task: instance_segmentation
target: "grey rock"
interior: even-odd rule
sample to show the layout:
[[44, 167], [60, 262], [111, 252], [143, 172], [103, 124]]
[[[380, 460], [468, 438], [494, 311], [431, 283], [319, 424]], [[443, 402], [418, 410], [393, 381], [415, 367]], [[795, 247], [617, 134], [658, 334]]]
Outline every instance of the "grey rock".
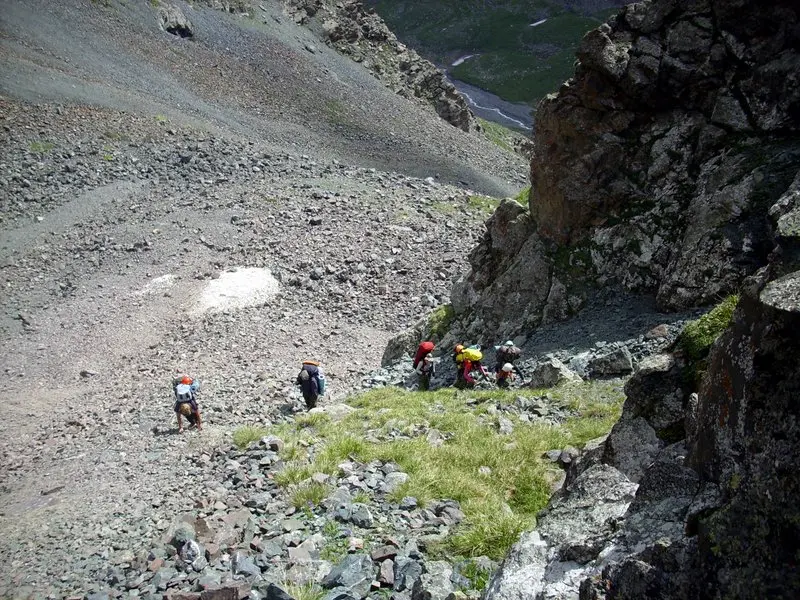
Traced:
[[398, 592], [411, 591], [422, 575], [423, 570], [422, 565], [418, 561], [408, 557], [403, 556], [399, 556], [395, 559], [394, 570], [394, 585], [393, 589]]
[[194, 33], [192, 24], [179, 7], [172, 5], [168, 5], [160, 7], [160, 23], [162, 28], [169, 33], [184, 38], [193, 37]]
[[450, 594], [454, 592], [454, 587], [451, 580], [453, 573], [453, 569], [451, 565], [444, 561], [430, 561], [425, 563], [425, 572], [414, 582], [412, 590], [412, 600], [445, 600]]
[[322, 586], [328, 589], [337, 588], [342, 588], [357, 599], [365, 597], [368, 593], [375, 574], [375, 569], [368, 555], [360, 554], [350, 554], [340, 563], [335, 565], [328, 575], [322, 580]]
[[547, 388], [556, 386], [565, 383], [574, 383], [582, 381], [580, 377], [571, 371], [558, 359], [553, 357], [539, 362], [533, 367], [530, 376], [530, 380], [527, 385], [534, 388]]
[[611, 349], [604, 353], [598, 355], [589, 361], [588, 368], [593, 376], [602, 376], [626, 374], [633, 372], [633, 361], [630, 351], [624, 346]]

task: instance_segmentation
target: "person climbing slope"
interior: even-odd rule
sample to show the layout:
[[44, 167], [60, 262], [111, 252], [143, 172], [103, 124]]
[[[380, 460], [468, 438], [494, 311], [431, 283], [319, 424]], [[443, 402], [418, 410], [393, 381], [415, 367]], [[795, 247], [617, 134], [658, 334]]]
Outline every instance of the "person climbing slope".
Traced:
[[516, 363], [519, 359], [521, 355], [521, 349], [515, 345], [513, 341], [507, 341], [505, 344], [495, 347], [495, 375], [499, 375], [503, 368], [507, 364], [511, 364], [512, 368], [521, 379], [524, 379], [524, 375], [519, 367]]
[[173, 390], [175, 401], [173, 409], [177, 416], [178, 432], [181, 433], [184, 431], [183, 424], [183, 417], [186, 417], [190, 427], [195, 425], [200, 432], [202, 429], [202, 422], [197, 399], [197, 393], [199, 389], [199, 382], [195, 381], [187, 375], [173, 379]]
[[480, 375], [485, 381], [489, 381], [488, 373], [481, 363], [483, 355], [481, 351], [480, 346], [476, 345], [468, 347], [458, 344], [455, 348], [454, 355], [454, 359], [458, 368], [455, 386], [460, 389], [475, 387], [476, 382], [475, 375]]
[[435, 347], [434, 343], [431, 341], [422, 341], [419, 345], [415, 354], [413, 361], [413, 367], [415, 371], [426, 356], [434, 351]]
[[325, 393], [325, 379], [319, 362], [310, 360], [303, 361], [301, 369], [296, 378], [296, 384], [299, 385], [308, 410], [315, 408], [319, 397]]
[[424, 357], [419, 363], [415, 370], [418, 376], [419, 388], [420, 391], [427, 391], [430, 385], [430, 381], [435, 372], [435, 365], [432, 354], [428, 353]]

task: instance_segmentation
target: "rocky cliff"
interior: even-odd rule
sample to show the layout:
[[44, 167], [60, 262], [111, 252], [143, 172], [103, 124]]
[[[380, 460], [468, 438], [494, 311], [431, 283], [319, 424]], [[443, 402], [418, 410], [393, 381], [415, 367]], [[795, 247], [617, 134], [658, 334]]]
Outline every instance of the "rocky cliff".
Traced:
[[744, 0], [658, 0], [629, 6], [606, 24], [586, 35], [581, 45], [574, 77], [538, 106], [529, 211], [507, 207], [492, 218], [482, 244], [470, 255], [472, 270], [453, 290], [453, 305], [470, 332], [493, 331], [499, 337], [526, 330], [547, 321], [566, 317], [582, 305], [591, 286], [612, 285], [656, 296], [659, 308], [674, 309], [707, 304], [737, 288], [744, 278], [766, 265], [774, 231], [766, 213], [792, 182], [800, 154], [800, 97], [797, 5], [787, 0], [766, 6]]
[[413, 50], [402, 44], [372, 8], [365, 8], [359, 0], [347, 0], [343, 2], [332, 2], [328, 0], [287, 0], [285, 4], [286, 10], [297, 22], [308, 26], [336, 50], [360, 63], [388, 87], [402, 96], [414, 99], [432, 107], [444, 120], [466, 132], [479, 127], [464, 98], [434, 64], [422, 58]]
[[[797, 499], [800, 434], [798, 424], [800, 293], [799, 229], [800, 175], [798, 164], [797, 9], [784, 2], [765, 8], [752, 2], [658, 2], [629, 6], [618, 20], [586, 37], [576, 78], [541, 106], [530, 215], [516, 207], [514, 222], [524, 221], [533, 233], [518, 248], [514, 259], [521, 265], [524, 244], [544, 249], [526, 260], [548, 256], [551, 282], [559, 276], [559, 248], [588, 248], [592, 277], [656, 292], [663, 307], [705, 302], [716, 294], [738, 289], [741, 296], [731, 323], [711, 347], [699, 384], [693, 357], [679, 345], [671, 352], [642, 361], [625, 388], [627, 398], [622, 416], [607, 438], [589, 444], [568, 471], [565, 485], [540, 515], [536, 530], [523, 535], [488, 587], [486, 598], [674, 599], [693, 598], [796, 598], [800, 584]], [[487, 253], [487, 241], [515, 239], [498, 214], [478, 252]], [[650, 244], [647, 260], [635, 261], [644, 241]], [[613, 264], [603, 257], [617, 252]]]

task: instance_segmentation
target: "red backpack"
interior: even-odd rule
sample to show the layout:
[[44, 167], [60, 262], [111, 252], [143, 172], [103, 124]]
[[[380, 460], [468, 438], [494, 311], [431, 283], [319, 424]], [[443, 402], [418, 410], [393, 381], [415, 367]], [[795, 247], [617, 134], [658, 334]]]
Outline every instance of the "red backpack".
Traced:
[[416, 369], [419, 363], [423, 360], [426, 355], [434, 350], [435, 346], [433, 342], [429, 341], [424, 341], [419, 345], [414, 357], [413, 364], [414, 369]]

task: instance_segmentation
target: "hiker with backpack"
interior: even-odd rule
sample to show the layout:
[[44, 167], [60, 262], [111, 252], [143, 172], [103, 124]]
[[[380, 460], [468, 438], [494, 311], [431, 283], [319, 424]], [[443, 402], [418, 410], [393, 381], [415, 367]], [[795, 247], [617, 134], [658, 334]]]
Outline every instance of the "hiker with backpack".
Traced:
[[455, 387], [461, 389], [474, 387], [477, 383], [474, 376], [479, 374], [485, 381], [489, 381], [488, 373], [481, 363], [483, 355], [479, 345], [465, 347], [459, 343], [455, 348], [454, 355], [454, 359], [458, 368]]
[[422, 341], [419, 345], [414, 356], [413, 363], [413, 367], [415, 371], [426, 356], [434, 351], [435, 347], [434, 343], [431, 341]]
[[177, 416], [178, 432], [181, 433], [184, 431], [183, 422], [185, 416], [190, 426], [196, 426], [198, 431], [202, 431], [202, 424], [201, 417], [197, 401], [197, 393], [199, 389], [199, 382], [195, 381], [186, 374], [180, 377], [173, 379], [173, 390], [175, 401], [173, 409]]
[[296, 379], [296, 385], [300, 386], [302, 394], [308, 410], [315, 408], [319, 396], [323, 395], [325, 391], [325, 379], [319, 362], [310, 360], [303, 361], [301, 369]]
[[499, 381], [500, 375], [506, 365], [510, 364], [512, 368], [520, 378], [522, 380], [524, 376], [521, 370], [515, 362], [521, 357], [521, 349], [515, 345], [513, 341], [507, 341], [505, 344], [495, 347], [495, 374]]
[[428, 353], [423, 358], [418, 364], [414, 371], [418, 374], [419, 391], [428, 391], [430, 385], [430, 381], [435, 372], [435, 365], [432, 354]]
[[500, 388], [508, 388], [513, 380], [514, 378], [514, 369], [512, 363], [505, 363], [500, 370], [496, 372], [496, 385]]

